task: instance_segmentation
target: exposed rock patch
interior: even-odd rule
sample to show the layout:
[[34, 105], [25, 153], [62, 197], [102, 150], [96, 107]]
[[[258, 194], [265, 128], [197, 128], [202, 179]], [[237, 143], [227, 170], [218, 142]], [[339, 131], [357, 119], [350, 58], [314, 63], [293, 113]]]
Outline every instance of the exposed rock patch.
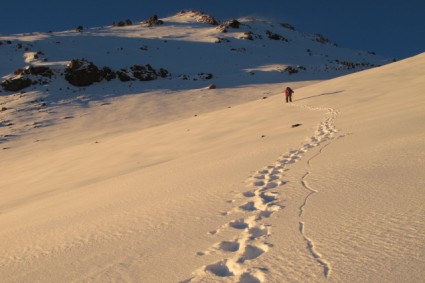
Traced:
[[146, 21], [142, 22], [143, 23], [150, 27], [156, 25], [161, 25], [165, 23], [163, 21], [158, 19], [157, 15], [154, 15], [152, 16]]
[[18, 78], [7, 79], [1, 82], [1, 86], [5, 89], [3, 90], [12, 91], [18, 91], [25, 88], [29, 86], [33, 83], [31, 79], [27, 78], [20, 77]]
[[276, 40], [280, 41], [289, 42], [289, 40], [284, 37], [283, 36], [276, 33], [274, 33], [270, 31], [266, 31], [266, 35], [267, 34], [269, 39], [272, 40]]
[[50, 78], [54, 75], [52, 71], [49, 67], [43, 66], [27, 66], [20, 69], [15, 70], [12, 77], [6, 79], [2, 81], [0, 85], [5, 89], [3, 90], [12, 91], [18, 91], [30, 86], [34, 84], [44, 84], [48, 82], [44, 78]]
[[183, 10], [177, 15], [184, 15], [189, 14], [196, 19], [197, 22], [205, 23], [213, 25], [218, 25], [218, 21], [213, 17], [201, 11], [193, 10], [189, 10], [187, 11]]
[[102, 80], [101, 72], [97, 66], [90, 62], [84, 59], [73, 59], [67, 66], [65, 73], [65, 79], [71, 84], [75, 86], [88, 86], [94, 83], [94, 82], [98, 82]]

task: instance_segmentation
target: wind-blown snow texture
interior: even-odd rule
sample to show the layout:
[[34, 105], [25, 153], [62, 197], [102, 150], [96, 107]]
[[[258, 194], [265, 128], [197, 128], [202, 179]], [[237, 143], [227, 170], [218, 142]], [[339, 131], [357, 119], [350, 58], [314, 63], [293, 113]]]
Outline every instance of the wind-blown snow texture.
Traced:
[[[5, 80], [14, 77], [13, 71], [26, 65], [50, 66], [54, 76], [16, 92], [2, 90], [0, 94], [0, 181], [0, 272], [3, 282], [372, 282], [419, 282], [424, 276], [425, 240], [424, 207], [425, 113], [424, 85], [425, 59], [423, 54], [403, 61], [347, 75], [352, 72], [388, 63], [377, 55], [339, 48], [322, 36], [305, 35], [290, 26], [248, 19], [239, 19], [240, 27], [221, 32], [216, 26], [198, 21], [206, 16], [193, 11], [162, 19], [165, 24], [148, 27], [146, 23], [48, 34], [18, 35], [0, 39], [1, 75]], [[107, 66], [116, 71], [149, 63], [155, 70], [166, 69], [170, 75], [150, 81], [103, 80], [86, 87], [69, 85], [63, 74], [70, 59], [84, 58], [100, 67]], [[288, 84], [295, 90], [294, 103], [284, 103], [282, 91]], [[214, 83], [217, 89], [207, 88]]]

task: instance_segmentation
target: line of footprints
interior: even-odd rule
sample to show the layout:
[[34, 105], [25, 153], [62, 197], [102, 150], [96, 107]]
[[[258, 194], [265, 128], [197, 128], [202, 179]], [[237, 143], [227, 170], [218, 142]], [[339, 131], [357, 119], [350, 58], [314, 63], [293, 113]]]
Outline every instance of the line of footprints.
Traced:
[[221, 252], [225, 257], [217, 262], [205, 266], [193, 272], [193, 277], [180, 283], [212, 282], [260, 283], [265, 281], [265, 274], [269, 271], [264, 267], [252, 266], [252, 264], [246, 264], [265, 254], [272, 246], [267, 240], [271, 234], [271, 227], [265, 223], [265, 220], [284, 207], [280, 203], [279, 196], [284, 184], [284, 172], [288, 171], [288, 166], [299, 161], [308, 150], [318, 146], [327, 141], [334, 139], [337, 131], [332, 124], [337, 113], [334, 109], [315, 108], [307, 106], [296, 106], [314, 110], [328, 110], [325, 118], [318, 126], [313, 136], [301, 148], [282, 155], [272, 164], [256, 172], [245, 182], [250, 189], [241, 195], [247, 202], [222, 214], [227, 216], [236, 213], [241, 213], [247, 217], [233, 220], [210, 232], [213, 236], [226, 229], [236, 229], [241, 231], [235, 239], [217, 243], [205, 251], [198, 252], [197, 256], [204, 256], [216, 252]]

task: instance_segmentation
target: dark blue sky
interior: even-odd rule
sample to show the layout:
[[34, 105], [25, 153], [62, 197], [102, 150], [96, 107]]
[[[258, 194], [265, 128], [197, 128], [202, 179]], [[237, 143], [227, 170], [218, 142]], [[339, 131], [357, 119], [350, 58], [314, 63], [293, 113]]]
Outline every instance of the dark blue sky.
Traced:
[[391, 0], [265, 0], [150, 0], [74, 0], [70, 1], [50, 0], [25, 0], [11, 1], [1, 2], [0, 35], [38, 31], [43, 32], [51, 30], [56, 31], [71, 29], [79, 25], [90, 27], [108, 25], [115, 21], [129, 19], [136, 21], [147, 19], [151, 15], [156, 14], [160, 17], [166, 17], [184, 9], [198, 9], [210, 14], [220, 20], [235, 18], [242, 16], [250, 16], [266, 18], [280, 22], [288, 22], [295, 26], [297, 30], [308, 33], [320, 33], [342, 47], [371, 51], [387, 57], [401, 59], [425, 52], [425, 0], [407, 0], [403, 1]]

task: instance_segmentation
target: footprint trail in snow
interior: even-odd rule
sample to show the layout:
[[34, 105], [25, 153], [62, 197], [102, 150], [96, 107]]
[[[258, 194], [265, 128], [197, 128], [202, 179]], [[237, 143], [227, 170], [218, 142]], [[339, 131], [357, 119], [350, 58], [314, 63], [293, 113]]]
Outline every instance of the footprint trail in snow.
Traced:
[[[213, 253], [221, 253], [224, 257], [216, 262], [204, 266], [193, 272], [193, 277], [184, 281], [186, 283], [202, 282], [212, 280], [218, 280], [226, 282], [249, 283], [258, 283], [265, 282], [265, 277], [268, 269], [260, 266], [249, 264], [265, 254], [273, 246], [266, 240], [272, 235], [272, 230], [266, 219], [285, 207], [281, 203], [280, 195], [285, 183], [285, 176], [288, 172], [291, 164], [298, 162], [306, 152], [315, 147], [322, 146], [318, 153], [306, 161], [310, 167], [310, 161], [322, 153], [322, 150], [334, 140], [338, 131], [332, 123], [338, 113], [333, 109], [315, 108], [308, 106], [301, 106], [294, 104], [292, 106], [304, 108], [308, 110], [327, 111], [325, 118], [321, 121], [312, 137], [301, 147], [279, 156], [275, 162], [255, 172], [246, 182], [249, 189], [241, 194], [245, 202], [222, 214], [229, 216], [235, 212], [246, 216], [231, 221], [210, 232], [212, 236], [226, 229], [235, 229], [240, 232], [235, 238], [217, 243], [205, 251], [197, 252], [198, 256], [203, 256]], [[323, 269], [324, 276], [329, 277], [331, 270], [331, 265], [316, 251], [314, 243], [305, 233], [305, 222], [299, 221], [299, 231], [306, 243], [306, 248], [311, 256]], [[299, 208], [299, 218], [302, 216], [308, 201], [317, 191], [308, 185], [307, 178], [311, 172], [307, 172], [300, 181], [304, 189], [309, 192]]]

